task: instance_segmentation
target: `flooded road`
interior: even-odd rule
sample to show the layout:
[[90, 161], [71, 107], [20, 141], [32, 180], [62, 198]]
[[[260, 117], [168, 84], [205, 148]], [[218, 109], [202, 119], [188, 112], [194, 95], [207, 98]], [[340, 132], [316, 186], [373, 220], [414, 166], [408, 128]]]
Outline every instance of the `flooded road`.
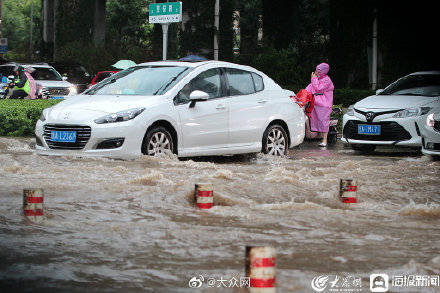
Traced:
[[[311, 283], [313, 278], [322, 275], [351, 275], [362, 278], [362, 292], [369, 292], [369, 277], [371, 273], [386, 273], [390, 275], [440, 275], [440, 163], [414, 152], [381, 150], [369, 156], [359, 154], [338, 144], [327, 150], [317, 149], [316, 142], [304, 144], [290, 152], [288, 158], [274, 158], [267, 156], [210, 158], [186, 160], [144, 157], [134, 161], [37, 156], [33, 153], [31, 139], [0, 138], [0, 289], [30, 292], [40, 288], [63, 292], [222, 292], [222, 288], [208, 288], [205, 283], [201, 290], [188, 288], [188, 281], [195, 276], [229, 279], [244, 277], [244, 255], [246, 245], [270, 245], [277, 249], [277, 284], [280, 292], [312, 292]], [[22, 193], [24, 188], [44, 188], [46, 221], [40, 225], [28, 225], [22, 218]], [[195, 183], [210, 182], [214, 185], [215, 207], [209, 210], [197, 210], [191, 202]], [[356, 179], [359, 203], [347, 205], [338, 201], [339, 178]], [[423, 287], [392, 292], [439, 292], [440, 287]]]

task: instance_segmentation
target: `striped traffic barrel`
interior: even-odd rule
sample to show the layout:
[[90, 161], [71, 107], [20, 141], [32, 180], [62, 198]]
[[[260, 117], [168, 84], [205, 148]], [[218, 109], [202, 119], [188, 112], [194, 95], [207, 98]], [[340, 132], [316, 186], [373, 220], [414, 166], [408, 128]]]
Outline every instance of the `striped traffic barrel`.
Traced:
[[44, 209], [43, 204], [44, 194], [43, 189], [23, 189], [23, 209], [25, 218], [32, 222], [36, 222], [38, 223], [42, 221], [44, 216]]
[[339, 194], [340, 198], [343, 203], [357, 203], [357, 196], [356, 198], [357, 187], [353, 179], [340, 179], [340, 183]]
[[261, 247], [251, 247], [247, 246], [246, 249], [246, 275], [250, 280], [250, 284], [251, 292], [276, 292], [276, 273], [275, 269], [276, 257], [276, 252], [275, 248], [267, 246]]
[[203, 183], [199, 184], [195, 184], [195, 201], [197, 206], [201, 209], [209, 209], [213, 207], [214, 203], [214, 199], [213, 188], [212, 184], [208, 183]]

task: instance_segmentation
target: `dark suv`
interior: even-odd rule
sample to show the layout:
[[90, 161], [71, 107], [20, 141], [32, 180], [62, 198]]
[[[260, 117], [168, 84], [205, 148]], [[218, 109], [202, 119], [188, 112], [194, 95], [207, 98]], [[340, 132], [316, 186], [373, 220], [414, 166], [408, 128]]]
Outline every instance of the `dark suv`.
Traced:
[[91, 81], [91, 76], [84, 67], [79, 64], [75, 63], [63, 62], [50, 62], [49, 64], [55, 68], [61, 75], [67, 77], [67, 81], [68, 81], [76, 86], [78, 93], [80, 93], [87, 89]]

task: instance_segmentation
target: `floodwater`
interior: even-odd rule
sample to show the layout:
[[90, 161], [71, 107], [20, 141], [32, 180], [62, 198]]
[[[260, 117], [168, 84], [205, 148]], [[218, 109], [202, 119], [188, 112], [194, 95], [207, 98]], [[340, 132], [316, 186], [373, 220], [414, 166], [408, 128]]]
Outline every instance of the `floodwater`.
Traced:
[[[165, 158], [143, 157], [133, 161], [37, 156], [32, 151], [32, 139], [0, 138], [0, 290], [32, 292], [45, 290], [64, 292], [222, 292], [224, 288], [210, 288], [204, 283], [201, 290], [189, 288], [189, 280], [194, 277], [228, 279], [244, 277], [245, 247], [268, 245], [277, 249], [277, 278], [278, 292], [312, 292], [311, 283], [313, 278], [322, 275], [354, 276], [362, 279], [362, 292], [369, 292], [369, 277], [371, 273], [386, 273], [390, 275], [440, 275], [440, 162], [413, 152], [384, 150], [369, 156], [357, 154], [339, 144], [324, 151], [316, 147], [316, 142], [306, 143], [291, 151], [288, 158], [273, 158], [265, 155], [181, 160], [173, 157]], [[43, 188], [46, 220], [41, 224], [27, 224], [22, 217], [22, 193], [24, 188]], [[194, 183], [210, 182], [214, 185], [215, 207], [209, 210], [197, 210], [192, 203]], [[339, 178], [357, 180], [359, 204], [342, 204], [338, 199]], [[413, 288], [394, 292], [438, 292], [440, 287]]]

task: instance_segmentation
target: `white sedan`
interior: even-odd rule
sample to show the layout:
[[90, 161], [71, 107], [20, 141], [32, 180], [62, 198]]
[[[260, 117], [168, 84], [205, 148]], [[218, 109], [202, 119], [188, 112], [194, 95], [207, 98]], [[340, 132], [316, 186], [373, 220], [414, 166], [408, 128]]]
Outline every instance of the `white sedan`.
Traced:
[[376, 95], [368, 97], [349, 107], [347, 112], [343, 118], [343, 134], [342, 141], [351, 145], [353, 149], [363, 151], [373, 151], [377, 145], [382, 145], [414, 147], [418, 148], [422, 146], [422, 142], [420, 128], [423, 126], [418, 122], [424, 119], [432, 108], [440, 106], [440, 71], [430, 71], [428, 72], [416, 72], [399, 79], [383, 90], [378, 90]]
[[181, 157], [212, 155], [222, 155], [263, 152], [274, 155], [285, 155], [288, 148], [303, 143], [305, 116], [298, 105], [289, 98], [293, 93], [283, 89], [263, 73], [250, 67], [225, 62], [213, 61], [194, 62], [162, 61], [141, 64], [118, 73], [107, 79], [80, 95], [74, 96], [50, 108], [44, 110], [36, 126], [36, 149], [38, 154], [57, 155], [100, 156], [119, 158], [134, 158], [143, 154], [154, 156], [171, 151]]
[[435, 108], [437, 109], [431, 111], [427, 116], [426, 119], [422, 119], [420, 122], [421, 126], [422, 142], [422, 152], [426, 155], [436, 156], [440, 156], [440, 108]]

